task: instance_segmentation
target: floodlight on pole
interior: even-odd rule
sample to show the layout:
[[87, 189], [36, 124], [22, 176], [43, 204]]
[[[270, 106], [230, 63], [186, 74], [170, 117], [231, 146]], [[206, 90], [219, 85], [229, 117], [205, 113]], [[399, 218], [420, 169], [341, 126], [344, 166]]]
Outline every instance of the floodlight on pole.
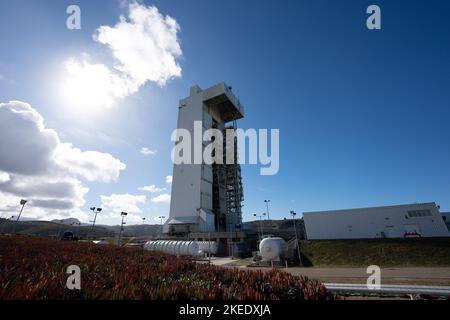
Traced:
[[19, 220], [25, 205], [27, 202], [28, 201], [23, 199], [19, 202], [21, 203], [19, 204], [23, 206], [21, 208], [18, 216], [16, 222], [20, 221]]
[[91, 231], [92, 230], [93, 232], [95, 225], [98, 212], [99, 214], [102, 210], [102, 208], [91, 207], [90, 210], [93, 211], [94, 215], [94, 220], [90, 222], [94, 223], [92, 225]]
[[270, 220], [269, 208], [269, 204], [270, 200], [264, 200], [265, 204], [266, 202], [267, 216], [268, 220]]
[[119, 247], [121, 245], [121, 241], [123, 229], [123, 225], [125, 224], [124, 219], [128, 214], [127, 212], [121, 212], [122, 220], [120, 230], [118, 242]]
[[255, 217], [259, 217], [260, 223], [259, 221], [260, 227], [260, 238], [262, 241], [263, 235], [264, 237], [263, 233], [262, 218], [264, 215], [265, 217], [265, 213], [264, 213], [261, 215], [254, 214]]
[[300, 266], [302, 266], [302, 263], [300, 250], [298, 238], [296, 226], [295, 220], [296, 212], [295, 213], [292, 209], [290, 212], [291, 213], [294, 227], [296, 243], [298, 255], [299, 261]]

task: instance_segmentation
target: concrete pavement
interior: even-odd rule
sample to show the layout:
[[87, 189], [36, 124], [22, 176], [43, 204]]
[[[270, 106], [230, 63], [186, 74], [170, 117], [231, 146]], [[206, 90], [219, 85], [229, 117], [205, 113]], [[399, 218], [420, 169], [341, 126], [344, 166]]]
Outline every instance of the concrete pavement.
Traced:
[[[390, 267], [385, 268], [381, 267], [381, 283], [390, 284], [444, 285], [450, 285], [450, 267], [398, 267], [394, 268]], [[323, 282], [356, 283], [365, 283], [370, 275], [366, 273], [366, 268], [297, 268], [288, 268], [287, 271], [295, 275], [301, 275], [320, 280]]]
[[[381, 267], [381, 284], [427, 285], [444, 286], [450, 286], [450, 267]], [[369, 276], [366, 272], [366, 268], [339, 267], [331, 268], [308, 267], [304, 268], [298, 267], [291, 267], [287, 269], [279, 268], [295, 275], [302, 275], [312, 279], [316, 279], [325, 282], [334, 283], [365, 284]], [[259, 269], [264, 270], [270, 270], [270, 268], [258, 267], [246, 267], [247, 258], [241, 261], [228, 258], [216, 258], [211, 261], [212, 264], [228, 267], [235, 267], [253, 270]]]

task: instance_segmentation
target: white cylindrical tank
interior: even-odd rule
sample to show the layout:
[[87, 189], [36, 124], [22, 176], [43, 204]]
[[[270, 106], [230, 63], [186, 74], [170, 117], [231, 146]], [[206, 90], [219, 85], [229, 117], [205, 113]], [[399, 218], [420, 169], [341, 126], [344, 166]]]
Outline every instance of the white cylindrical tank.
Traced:
[[178, 256], [180, 255], [180, 247], [182, 243], [181, 241], [177, 241], [175, 245], [174, 252], [175, 252], [174, 254]]
[[167, 247], [168, 241], [161, 241], [161, 248], [160, 250], [164, 252], [165, 252]]
[[281, 257], [286, 256], [288, 248], [286, 241], [284, 239], [277, 237], [272, 237], [270, 238], [266, 238], [261, 241], [259, 245], [259, 250], [263, 261], [279, 261]]
[[169, 254], [183, 256], [197, 256], [199, 253], [199, 244], [195, 241], [185, 241], [163, 240], [158, 240], [156, 241], [147, 241], [144, 245], [144, 249], [151, 251], [158, 251], [163, 252]]
[[188, 255], [195, 256], [197, 256], [199, 253], [199, 247], [196, 241], [189, 241], [188, 248]]
[[166, 251], [168, 254], [172, 254], [174, 241], [168, 241], [168, 242], [167, 246]]
[[218, 251], [218, 243], [215, 241], [200, 241], [198, 242], [199, 250], [200, 250], [204, 253], [212, 254], [216, 255]]
[[180, 256], [184, 256], [187, 255], [187, 249], [186, 251], [187, 245], [187, 241], [182, 241], [180, 244], [180, 249], [178, 251], [180, 255]]

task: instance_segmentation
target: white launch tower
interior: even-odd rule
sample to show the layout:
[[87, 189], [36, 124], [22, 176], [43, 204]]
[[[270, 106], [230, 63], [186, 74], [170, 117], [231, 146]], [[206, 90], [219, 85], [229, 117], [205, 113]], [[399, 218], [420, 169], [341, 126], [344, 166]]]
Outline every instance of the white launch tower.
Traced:
[[[178, 122], [177, 127], [187, 129], [194, 138], [194, 121], [201, 121], [203, 126], [203, 132], [208, 129], [215, 128], [224, 132], [224, 145], [233, 143], [235, 149], [231, 148], [235, 158], [234, 164], [226, 164], [225, 158], [222, 164], [213, 163], [212, 165], [204, 164], [175, 164], [173, 168], [173, 178], [171, 194], [170, 215], [163, 229], [164, 233], [171, 235], [185, 235], [195, 232], [220, 232], [233, 231], [242, 223], [242, 214], [241, 210], [243, 198], [243, 192], [240, 166], [237, 161], [237, 145], [236, 140], [233, 136], [234, 141], [226, 141], [225, 129], [236, 128], [236, 120], [244, 117], [244, 111], [238, 99], [233, 93], [230, 87], [224, 83], [220, 83], [203, 91], [199, 86], [193, 86], [190, 90], [190, 95], [179, 102]], [[203, 142], [202, 151], [204, 148], [209, 142]], [[194, 143], [192, 143], [192, 156], [194, 153]], [[223, 156], [227, 155], [224, 149]]]

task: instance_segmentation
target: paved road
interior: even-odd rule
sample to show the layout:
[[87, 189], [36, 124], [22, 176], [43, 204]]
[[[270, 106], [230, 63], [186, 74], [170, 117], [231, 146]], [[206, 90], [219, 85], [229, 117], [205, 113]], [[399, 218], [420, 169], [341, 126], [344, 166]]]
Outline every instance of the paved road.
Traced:
[[[412, 268], [382, 268], [381, 273], [382, 283], [399, 284], [418, 284], [441, 285], [450, 285], [450, 268], [446, 267], [416, 267]], [[360, 283], [365, 283], [367, 279], [368, 275], [365, 268], [289, 268], [288, 272], [297, 275], [303, 275], [312, 278], [318, 279], [324, 282]]]
[[[450, 286], [450, 267], [387, 267], [381, 269], [382, 284], [429, 285], [446, 286]], [[291, 267], [286, 270], [295, 275], [303, 275], [313, 279], [317, 279], [323, 282], [340, 283], [366, 283], [368, 276], [365, 268], [321, 268], [311, 267], [305, 268]], [[230, 262], [239, 265], [240, 260], [232, 260], [228, 258], [213, 258], [211, 262], [216, 265], [227, 266]], [[242, 260], [242, 264], [239, 268], [245, 268], [246, 261]], [[259, 268], [251, 267], [252, 270], [257, 269], [268, 270], [268, 268]]]

